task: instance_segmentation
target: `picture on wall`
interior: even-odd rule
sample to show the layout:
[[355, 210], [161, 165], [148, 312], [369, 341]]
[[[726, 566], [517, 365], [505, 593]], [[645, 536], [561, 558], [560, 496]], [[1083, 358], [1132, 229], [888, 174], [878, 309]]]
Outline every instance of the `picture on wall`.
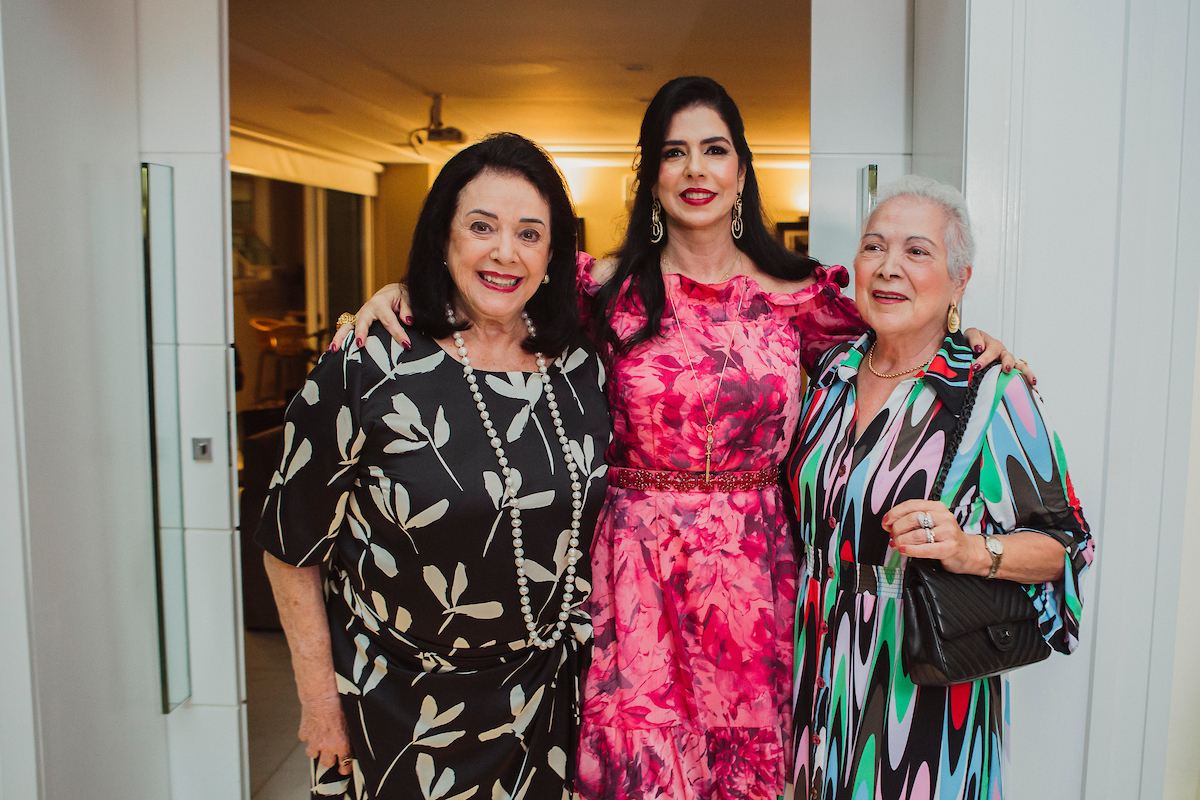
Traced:
[[807, 257], [809, 245], [809, 222], [808, 217], [802, 217], [798, 222], [782, 222], [776, 223], [775, 230], [776, 239], [787, 249]]

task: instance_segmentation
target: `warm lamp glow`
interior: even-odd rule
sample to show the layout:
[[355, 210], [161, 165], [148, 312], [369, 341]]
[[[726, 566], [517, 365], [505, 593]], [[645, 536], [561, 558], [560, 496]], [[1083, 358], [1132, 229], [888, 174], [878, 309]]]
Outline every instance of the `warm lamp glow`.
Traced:
[[794, 206], [803, 214], [809, 213], [810, 196], [810, 192], [807, 184], [801, 186], [796, 189], [791, 198]]

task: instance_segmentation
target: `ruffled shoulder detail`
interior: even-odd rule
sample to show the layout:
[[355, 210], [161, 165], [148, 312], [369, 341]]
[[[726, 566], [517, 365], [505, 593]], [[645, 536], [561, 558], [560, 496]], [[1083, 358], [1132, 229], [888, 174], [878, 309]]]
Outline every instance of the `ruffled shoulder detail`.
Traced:
[[596, 292], [600, 289], [601, 285], [591, 274], [591, 270], [596, 261], [594, 257], [583, 251], [578, 251], [577, 256], [577, 285], [580, 295], [594, 296]]

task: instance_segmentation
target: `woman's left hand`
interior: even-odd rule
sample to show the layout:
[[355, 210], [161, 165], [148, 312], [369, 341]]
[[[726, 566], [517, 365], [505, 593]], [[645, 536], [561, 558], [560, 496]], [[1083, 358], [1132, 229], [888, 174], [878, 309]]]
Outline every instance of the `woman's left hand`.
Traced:
[[1011, 372], [1014, 368], [1019, 370], [1027, 383], [1031, 386], [1036, 386], [1037, 381], [1034, 373], [1026, 362], [1017, 358], [1007, 350], [1001, 341], [975, 328], [969, 328], [963, 331], [975, 355], [975, 364], [978, 369], [984, 367], [999, 359], [1003, 372]]
[[[890, 534], [892, 548], [907, 556], [940, 560], [947, 570], [954, 573], [984, 575], [990, 571], [991, 559], [987, 554], [982, 537], [965, 533], [945, 504], [937, 501], [921, 500], [908, 500], [894, 507], [883, 517], [882, 526]], [[921, 514], [928, 514], [933, 527], [929, 529], [934, 540], [931, 544], [927, 531], [921, 524]]]

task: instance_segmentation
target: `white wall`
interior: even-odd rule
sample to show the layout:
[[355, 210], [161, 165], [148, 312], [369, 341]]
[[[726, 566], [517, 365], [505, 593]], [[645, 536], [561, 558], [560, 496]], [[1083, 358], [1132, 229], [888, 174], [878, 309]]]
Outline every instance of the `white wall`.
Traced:
[[0, 46], [0, 563], [7, 564], [6, 579], [0, 582], [0, 641], [7, 643], [0, 651], [0, 770], [0, 800], [37, 797], [40, 767], [39, 745], [36, 733], [36, 698], [32, 659], [28, 553], [29, 535], [25, 488], [26, 484], [22, 393], [20, 389], [20, 358], [12, 243], [11, 188], [9, 178], [7, 122], [2, 54]]
[[[4, 451], [24, 473], [26, 556], [5, 564], [5, 593], [25, 575], [35, 724], [16, 734], [36, 733], [41, 787], [29, 786], [29, 764], [15, 763], [4, 753], [4, 797], [119, 797], [158, 800], [169, 795], [165, 719], [161, 716], [154, 556], [151, 524], [144, 299], [141, 246], [135, 17], [133, 0], [78, 0], [67, 5], [36, 0], [0, 1], [7, 145], [5, 170], [11, 195], [9, 303], [26, 323], [3, 383], [16, 391], [18, 431], [26, 449]], [[7, 742], [13, 716], [3, 720]], [[28, 758], [26, 745], [12, 756]]]
[[222, 0], [137, 0], [141, 160], [174, 167], [177, 320], [181, 450], [190, 454], [192, 437], [213, 438], [213, 461], [198, 463], [185, 458], [183, 470], [183, 511], [192, 689], [191, 699], [168, 715], [172, 800], [231, 800], [245, 796], [247, 781], [238, 537], [234, 527], [235, 483], [231, 480], [232, 336], [230, 268], [228, 134], [226, 8]]
[[913, 0], [865, 0], [849, 3], [832, 0], [812, 0], [811, 91], [810, 254], [823, 263], [851, 264], [860, 238], [857, 222], [859, 170], [871, 163], [879, 166], [879, 186], [910, 172], [912, 158]]
[[[1084, 582], [1085, 620], [1080, 651], [1012, 674], [1012, 732], [1006, 797], [1021, 800], [1060, 797], [1122, 800], [1163, 797], [1170, 758], [1173, 797], [1193, 797], [1200, 753], [1199, 696], [1193, 687], [1197, 657], [1194, 594], [1189, 571], [1197, 544], [1183, 539], [1200, 291], [1200, 254], [1188, 238], [1200, 227], [1200, 12], [1190, 0], [1099, 0], [1068, 2], [916, 0], [911, 159], [917, 169], [953, 183], [960, 176], [972, 213], [979, 250], [964, 310], [965, 321], [996, 334], [1037, 368], [1040, 386], [1069, 456], [1075, 487], [1098, 540], [1099, 560]], [[862, 108], [880, 114], [872, 130], [894, 130], [899, 115], [874, 95], [900, 72], [899, 53], [890, 41], [863, 46], [870, 10], [819, 0], [813, 4], [813, 252], [824, 261], [840, 257], [821, 248], [843, 240], [855, 218], [852, 176], [817, 167], [843, 149], [820, 132], [858, 142], [844, 126], [865, 125], [858, 108], [817, 92], [828, 71], [859, 81]], [[854, 71], [863, 64], [874, 65], [880, 76]], [[1189, 630], [1176, 653], [1176, 633]], [[1173, 704], [1179, 711], [1168, 733]]]
[[[1014, 674], [1012, 787], [1015, 797], [1157, 798], [1162, 796], [1178, 598], [1200, 266], [1181, 232], [1182, 189], [1200, 177], [1195, 168], [1182, 174], [1189, 0], [1033, 4], [1021, 1], [971, 5], [965, 189], [981, 236], [967, 320], [998, 332], [1039, 369], [1040, 383], [1070, 457], [1076, 489], [1098, 537], [1099, 559], [1085, 586], [1086, 620], [1082, 652]], [[1020, 734], [1071, 719], [1071, 734], [1050, 749], [1040, 737]]]
[[[227, 97], [225, 7], [222, 1], [160, 0], [0, 0], [0, 42], [3, 57], [0, 114], [0, 268], [0, 557], [7, 566], [0, 594], [0, 798], [241, 798], [246, 790], [237, 567], [230, 460], [228, 287]], [[152, 519], [139, 164], [145, 160], [174, 166], [181, 424], [185, 453], [195, 435], [214, 437], [214, 464], [185, 463], [184, 495], [192, 665], [192, 700], [168, 716], [162, 715]]]

